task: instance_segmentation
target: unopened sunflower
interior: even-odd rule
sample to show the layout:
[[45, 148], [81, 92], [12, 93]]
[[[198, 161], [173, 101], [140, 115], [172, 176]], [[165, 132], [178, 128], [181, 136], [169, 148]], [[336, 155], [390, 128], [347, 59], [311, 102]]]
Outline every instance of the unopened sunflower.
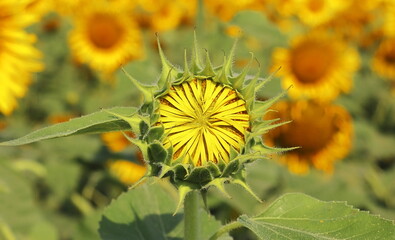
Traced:
[[373, 69], [381, 76], [395, 80], [395, 38], [391, 39], [388, 39], [382, 42], [379, 46], [377, 50], [373, 59]]
[[313, 98], [318, 100], [327, 101], [333, 100], [341, 93], [345, 93], [349, 92], [352, 86], [352, 77], [359, 65], [359, 58], [357, 52], [353, 49], [348, 47], [339, 39], [320, 32], [315, 32], [308, 35], [295, 38], [288, 49], [282, 48], [275, 49], [272, 58], [272, 64], [274, 69], [281, 67], [279, 74], [282, 78], [282, 86], [287, 90], [291, 85], [295, 87], [289, 92], [289, 96], [293, 98]]
[[28, 33], [23, 29], [36, 21], [34, 15], [30, 14], [26, 14], [26, 3], [22, 3], [12, 0], [2, 0], [0, 3], [0, 86], [0, 113], [7, 115], [11, 114], [17, 105], [17, 98], [23, 97], [27, 90], [28, 86], [31, 82], [33, 73], [43, 70], [43, 64], [39, 61], [43, 55], [32, 45], [36, 40], [36, 36]]
[[[215, 186], [224, 191], [223, 184], [227, 182], [239, 184], [253, 194], [245, 182], [245, 164], [252, 161], [265, 158], [270, 154], [281, 151], [280, 149], [266, 147], [262, 142], [262, 134], [277, 126], [272, 124], [274, 120], [263, 120], [262, 116], [268, 109], [282, 94], [275, 98], [265, 101], [259, 101], [255, 99], [255, 94], [265, 83], [269, 79], [263, 80], [257, 76], [253, 77], [247, 76], [248, 67], [240, 74], [233, 73], [232, 68], [233, 57], [235, 46], [220, 67], [213, 67], [207, 51], [204, 64], [202, 63], [195, 39], [195, 45], [192, 61], [188, 65], [185, 54], [185, 65], [183, 70], [177, 68], [168, 62], [159, 46], [160, 54], [163, 66], [161, 75], [156, 86], [144, 86], [130, 76], [131, 80], [143, 94], [145, 100], [138, 114], [127, 116], [113, 115], [128, 122], [137, 137], [128, 139], [140, 148], [149, 168], [146, 176], [169, 177], [172, 183], [180, 189], [180, 203], [184, 200], [185, 194], [194, 189], [206, 189], [211, 186]], [[252, 56], [250, 63], [254, 60]]]
[[300, 148], [283, 154], [278, 156], [279, 160], [288, 166], [289, 170], [294, 173], [301, 174], [306, 174], [311, 166], [328, 173], [333, 172], [333, 166], [335, 162], [342, 159], [349, 153], [352, 143], [352, 124], [351, 117], [345, 109], [339, 106], [308, 101], [300, 101], [292, 102], [282, 101], [275, 104], [272, 108], [274, 111], [270, 112], [265, 118], [270, 119], [280, 118], [286, 120], [292, 120], [292, 122], [274, 129], [264, 136], [265, 143], [270, 146], [285, 147], [283, 148], [299, 146]]
[[74, 18], [74, 23], [75, 27], [69, 36], [70, 47], [77, 61], [87, 64], [101, 73], [110, 74], [129, 61], [136, 59], [141, 58], [143, 54], [143, 46], [141, 37], [141, 33], [137, 25], [129, 15], [127, 11], [123, 8], [123, 4], [113, 3], [98, 2], [96, 3], [88, 4], [86, 8], [82, 8]]

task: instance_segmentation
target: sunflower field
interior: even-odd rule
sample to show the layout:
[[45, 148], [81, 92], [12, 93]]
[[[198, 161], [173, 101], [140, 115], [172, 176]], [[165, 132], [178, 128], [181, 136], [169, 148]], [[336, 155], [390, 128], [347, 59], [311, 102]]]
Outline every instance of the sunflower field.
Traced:
[[0, 240], [95, 240], [152, 239], [185, 240], [232, 239], [238, 240], [271, 239], [395, 239], [395, 0], [173, 0], [0, 0]]

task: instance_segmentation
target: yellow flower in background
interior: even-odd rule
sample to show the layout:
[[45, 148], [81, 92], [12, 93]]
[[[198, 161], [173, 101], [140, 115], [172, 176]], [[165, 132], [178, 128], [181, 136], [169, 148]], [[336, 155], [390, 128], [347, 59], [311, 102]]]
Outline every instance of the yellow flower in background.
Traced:
[[52, 115], [48, 117], [48, 121], [52, 124], [55, 124], [69, 121], [71, 119], [77, 117], [73, 114], [56, 114]]
[[13, 110], [17, 107], [17, 98], [23, 97], [26, 93], [28, 87], [32, 80], [32, 73], [38, 72], [43, 69], [43, 64], [39, 61], [43, 55], [32, 45], [36, 40], [36, 36], [28, 33], [23, 29], [33, 23], [35, 19], [33, 15], [25, 13], [26, 5], [13, 0], [2, 0], [0, 3], [0, 113], [7, 115], [11, 114]]
[[308, 35], [295, 38], [288, 49], [282, 48], [276, 48], [272, 56], [273, 66], [274, 70], [282, 67], [278, 73], [282, 78], [282, 85], [284, 89], [294, 86], [289, 92], [290, 98], [313, 98], [318, 100], [327, 101], [334, 100], [341, 92], [349, 92], [352, 86], [352, 76], [359, 66], [359, 57], [357, 53], [354, 49], [348, 47], [339, 39], [321, 32], [315, 32]]
[[395, 1], [391, 0], [383, 0], [384, 19], [383, 24], [383, 30], [387, 37], [395, 37]]
[[264, 7], [264, 1], [256, 0], [243, 0], [235, 1], [219, 0], [215, 1], [209, 0], [204, 0], [204, 6], [207, 10], [209, 12], [214, 15], [218, 17], [223, 21], [228, 21], [232, 19], [239, 11], [246, 10], [256, 10], [263, 11]]
[[276, 13], [282, 17], [288, 17], [295, 13], [295, 6], [294, 2], [298, 0], [266, 0], [268, 1], [267, 4], [270, 4], [273, 9]]
[[309, 26], [314, 27], [323, 24], [336, 17], [336, 14], [345, 9], [349, 3], [349, 1], [339, 0], [293, 0], [295, 10], [294, 10], [296, 14], [303, 23]]
[[239, 26], [235, 25], [231, 25], [227, 27], [226, 26], [225, 32], [228, 36], [236, 38], [241, 37], [242, 33], [242, 29]]
[[0, 131], [6, 128], [7, 126], [6, 122], [5, 121], [1, 121], [0, 119]]
[[160, 99], [160, 114], [161, 116], [159, 120], [162, 124], [167, 135], [164, 142], [164, 147], [168, 148], [172, 146], [174, 151], [173, 160], [183, 157], [183, 163], [187, 163], [191, 162], [195, 166], [206, 166], [208, 161], [217, 163], [222, 159], [225, 163], [229, 162], [229, 152], [232, 147], [238, 152], [244, 143], [244, 137], [250, 125], [245, 102], [236, 91], [210, 80], [199, 80], [195, 79], [178, 86], [173, 87], [165, 97]]
[[319, 103], [311, 101], [301, 101], [291, 102], [283, 101], [277, 103], [272, 107], [273, 111], [268, 114], [264, 119], [271, 119], [280, 118], [283, 120], [292, 120], [292, 122], [274, 129], [268, 133], [264, 135], [264, 140], [267, 145], [279, 147], [293, 147], [298, 146], [301, 148], [279, 155], [279, 159], [282, 163], [286, 164], [291, 172], [299, 174], [303, 174], [308, 173], [310, 166], [328, 173], [333, 172], [333, 165], [336, 161], [344, 158], [350, 151], [352, 144], [352, 120], [348, 112], [343, 108], [339, 106]]
[[[135, 158], [141, 164], [139, 164], [126, 160], [119, 159], [115, 160], [107, 160], [106, 166], [112, 175], [117, 178], [123, 183], [127, 185], [131, 185], [141, 179], [145, 174], [147, 170], [141, 151], [137, 150]], [[101, 138], [106, 147], [113, 152], [120, 152], [124, 150], [128, 147], [133, 146], [124, 134], [131, 138], [135, 137], [135, 134], [131, 132], [108, 132], [101, 134]]]
[[177, 0], [170, 2], [163, 0], [156, 1], [152, 0], [139, 0], [137, 6], [134, 10], [133, 13], [138, 20], [141, 26], [149, 28], [154, 31], [164, 31], [174, 29], [178, 26], [184, 21], [190, 21], [195, 18], [197, 4], [196, 0], [187, 1], [185, 0]]
[[100, 3], [88, 5], [74, 16], [74, 23], [75, 27], [70, 34], [69, 39], [70, 47], [74, 56], [79, 62], [87, 64], [101, 73], [110, 74], [117, 70], [121, 65], [125, 64], [129, 61], [136, 59], [141, 58], [143, 54], [143, 47], [141, 33], [137, 25], [123, 8], [123, 4], [99, 2]]
[[112, 160], [108, 161], [107, 166], [111, 174], [117, 178], [123, 183], [127, 185], [130, 185], [135, 183], [141, 179], [145, 174], [147, 170], [148, 169], [144, 166], [127, 160]]
[[53, 0], [18, 0], [25, 5], [26, 12], [27, 12], [34, 15], [38, 18], [40, 18], [49, 12], [53, 10]]
[[329, 28], [347, 40], [351, 40], [360, 44], [363, 46], [367, 46], [371, 40], [372, 35], [377, 35], [376, 31], [378, 30], [377, 27], [372, 26], [375, 22], [379, 20], [382, 14], [383, 7], [380, 3], [382, 1], [372, 0], [350, 0], [348, 6], [328, 22], [324, 27]]
[[131, 132], [109, 132], [101, 134], [101, 138], [104, 143], [111, 151], [115, 152], [119, 152], [123, 150], [127, 147], [131, 145], [130, 141], [126, 138], [124, 134], [125, 134], [130, 137], [135, 137], [135, 135]]
[[384, 77], [389, 78], [393, 80], [395, 80], [395, 38], [391, 38], [393, 39], [388, 39], [381, 42], [376, 52], [372, 61], [372, 66], [375, 72]]

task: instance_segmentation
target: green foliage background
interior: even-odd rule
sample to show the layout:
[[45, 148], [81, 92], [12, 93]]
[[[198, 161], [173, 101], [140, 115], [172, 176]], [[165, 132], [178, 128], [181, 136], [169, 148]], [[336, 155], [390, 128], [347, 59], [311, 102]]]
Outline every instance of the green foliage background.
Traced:
[[[104, 163], [108, 159], [118, 157], [135, 161], [133, 149], [116, 154], [110, 152], [103, 144], [98, 135], [83, 135], [47, 141], [12, 148], [0, 147], [0, 239], [99, 239], [98, 227], [103, 211], [110, 217], [110, 210], [102, 210], [128, 188], [107, 173]], [[361, 55], [362, 67], [356, 75], [352, 92], [337, 99], [336, 103], [345, 106], [353, 117], [355, 131], [353, 149], [347, 158], [337, 163], [334, 174], [330, 176], [313, 170], [306, 176], [294, 176], [283, 166], [271, 160], [258, 161], [248, 166], [248, 182], [265, 204], [260, 204], [237, 186], [226, 186], [233, 199], [228, 199], [214, 189], [209, 190], [209, 208], [218, 221], [225, 223], [235, 219], [242, 214], [255, 215], [284, 193], [301, 192], [322, 200], [346, 201], [355, 207], [394, 220], [395, 212], [395, 98], [389, 94], [389, 83], [372, 73], [369, 65], [373, 52], [363, 51]], [[29, 30], [39, 35], [38, 47], [43, 51], [46, 70], [38, 75], [36, 81], [32, 84], [26, 97], [20, 100], [20, 106], [11, 117], [0, 117], [8, 126], [0, 132], [0, 142], [22, 136], [33, 130], [49, 125], [49, 117], [60, 114], [83, 115], [114, 106], [139, 107], [141, 96], [121, 71], [116, 74], [116, 82], [112, 85], [99, 80], [99, 76], [87, 67], [74, 64], [67, 45], [67, 35], [70, 25], [67, 21], [62, 21], [59, 29], [53, 32], [43, 31], [43, 24], [55, 17], [51, 15]], [[251, 46], [248, 41], [254, 37], [260, 44], [259, 48], [253, 50], [265, 74], [269, 74], [270, 57], [274, 47], [287, 45], [289, 39], [261, 14], [254, 12], [241, 12], [229, 23], [210, 23], [196, 29], [201, 47], [210, 50], [213, 64], [221, 63], [224, 51], [229, 50], [234, 40], [224, 33], [228, 24], [240, 25], [244, 32], [237, 49], [236, 59], [248, 59]], [[153, 44], [156, 40], [153, 32], [145, 32], [144, 38], [146, 55], [145, 59], [128, 64], [124, 69], [143, 83], [154, 84], [160, 72], [159, 56]], [[193, 28], [179, 28], [159, 35], [164, 49], [171, 62], [182, 65], [184, 48], [191, 52]], [[264, 98], [273, 96], [281, 91], [279, 79], [275, 79], [259, 93]], [[255, 239], [254, 234], [245, 230], [239, 230], [231, 233], [235, 239]], [[176, 206], [170, 202], [165, 214], [172, 214]], [[139, 198], [138, 194], [125, 196], [132, 199]], [[257, 63], [250, 72], [254, 74], [258, 67]], [[151, 194], [164, 194], [157, 190]]]

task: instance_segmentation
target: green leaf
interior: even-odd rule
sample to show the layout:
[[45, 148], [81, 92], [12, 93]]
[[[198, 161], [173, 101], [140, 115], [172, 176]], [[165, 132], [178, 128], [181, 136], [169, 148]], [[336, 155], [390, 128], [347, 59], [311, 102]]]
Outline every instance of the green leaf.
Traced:
[[55, 198], [61, 204], [65, 199], [69, 197], [78, 186], [78, 182], [81, 172], [80, 165], [73, 162], [67, 161], [51, 161], [46, 164], [46, 169], [47, 175], [45, 181], [51, 190], [51, 197]]
[[24, 179], [22, 175], [12, 169], [7, 162], [0, 158], [0, 239], [3, 239], [3, 236], [15, 236], [15, 239], [20, 239], [28, 234], [31, 230], [34, 224], [43, 220], [42, 219], [38, 207], [35, 203], [34, 195], [29, 182]]
[[377, 239], [383, 240], [388, 239], [393, 239], [395, 235], [395, 226], [392, 222], [356, 209], [342, 202], [327, 202], [321, 201], [301, 193], [293, 193], [282, 196], [273, 203], [261, 214], [253, 218], [243, 215], [238, 218], [238, 222], [251, 230], [261, 239], [274, 239], [278, 240], [285, 239]]
[[[103, 240], [144, 239], [152, 239], [159, 240], [163, 239], [172, 240], [179, 240], [183, 239], [184, 231], [183, 214], [181, 210], [173, 216], [178, 200], [178, 194], [174, 187], [167, 182], [158, 180], [155, 184], [150, 183], [146, 183], [121, 195], [119, 198], [114, 201], [104, 210], [102, 219], [100, 223], [99, 231], [100, 235]], [[207, 214], [205, 210], [200, 209], [201, 226], [202, 230], [201, 235], [202, 239], [207, 239], [219, 229], [221, 224]], [[223, 240], [232, 239], [224, 235]]]
[[50, 240], [59, 239], [58, 233], [56, 228], [50, 223], [46, 221], [39, 221], [34, 225], [30, 234], [30, 240]]
[[[63, 137], [80, 134], [97, 133], [126, 130], [130, 129], [130, 126], [124, 121], [117, 118], [105, 111], [100, 111], [79, 118], [71, 119], [70, 121], [57, 124], [44, 128], [35, 131], [18, 139], [12, 140], [6, 142], [0, 143], [0, 146], [16, 146], [35, 142], [48, 139]], [[134, 107], [116, 107], [108, 110], [108, 111], [122, 115], [129, 116], [133, 114], [138, 110]]]

